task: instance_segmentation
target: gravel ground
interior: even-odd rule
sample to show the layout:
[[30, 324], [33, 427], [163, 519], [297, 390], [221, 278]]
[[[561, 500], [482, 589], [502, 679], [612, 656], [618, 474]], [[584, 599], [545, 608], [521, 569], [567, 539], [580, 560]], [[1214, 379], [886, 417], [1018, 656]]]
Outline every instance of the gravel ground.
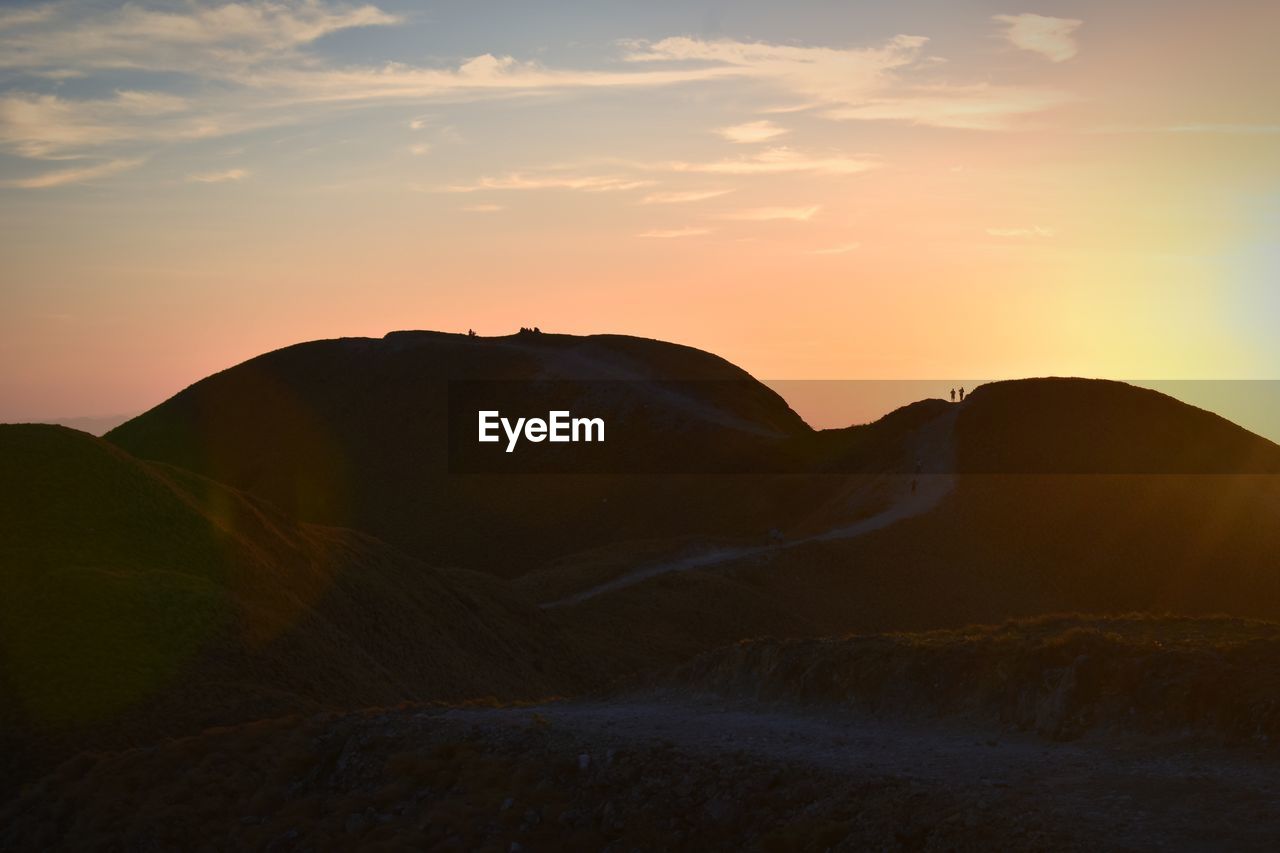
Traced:
[[900, 724], [849, 714], [817, 714], [651, 695], [643, 698], [511, 708], [394, 709], [277, 720], [218, 730], [144, 749], [73, 759], [0, 812], [0, 849], [233, 849], [300, 850], [399, 849], [520, 851], [825, 850], [1271, 850], [1280, 834], [1280, 766], [1247, 753], [1088, 738], [1064, 744], [951, 722]]

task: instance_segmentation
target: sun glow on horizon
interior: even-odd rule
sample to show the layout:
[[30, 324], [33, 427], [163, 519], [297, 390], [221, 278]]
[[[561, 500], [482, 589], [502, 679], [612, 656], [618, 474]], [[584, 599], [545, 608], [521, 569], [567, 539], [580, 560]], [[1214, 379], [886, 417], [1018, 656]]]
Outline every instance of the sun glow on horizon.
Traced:
[[0, 12], [0, 177], [5, 268], [0, 300], [0, 420], [140, 411], [217, 369], [300, 340], [421, 328], [501, 334], [530, 323], [560, 332], [637, 334], [689, 344], [724, 356], [759, 377], [799, 379], [1062, 375], [1272, 379], [1277, 358], [1275, 220], [1280, 188], [1280, 79], [1272, 43], [1280, 8], [1253, 4], [1063, 2], [1050, 15], [997, 4], [804, 4], [785, 12], [768, 3], [639, 7], [605, 2], [584, 16], [565, 3], [539, 7], [434, 4], [246, 1], [240, 4], [101, 4], [77, 13], [59, 4], [22, 4]]

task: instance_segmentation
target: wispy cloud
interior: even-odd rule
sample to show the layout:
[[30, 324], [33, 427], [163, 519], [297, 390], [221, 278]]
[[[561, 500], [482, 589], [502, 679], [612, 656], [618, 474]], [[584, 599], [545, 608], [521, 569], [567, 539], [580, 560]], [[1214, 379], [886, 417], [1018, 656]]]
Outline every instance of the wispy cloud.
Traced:
[[692, 226], [688, 227], [669, 229], [655, 229], [642, 232], [636, 235], [643, 238], [672, 239], [703, 235], [711, 233], [712, 229], [703, 227], [697, 227]]
[[84, 166], [46, 172], [32, 177], [9, 180], [4, 185], [12, 187], [28, 189], [39, 189], [59, 187], [65, 185], [83, 183], [117, 174], [138, 167], [144, 161], [140, 159], [120, 159], [90, 166]]
[[821, 210], [820, 204], [806, 207], [766, 207], [746, 209], [723, 214], [721, 218], [742, 221], [776, 221], [780, 220], [799, 221], [808, 221]]
[[884, 97], [861, 104], [828, 109], [824, 114], [833, 119], [884, 120], [936, 127], [975, 130], [1006, 130], [1015, 126], [1015, 120], [1026, 115], [1043, 111], [1071, 100], [1064, 93], [1042, 88], [977, 84], [964, 86], [939, 86], [917, 87], [902, 97]]
[[992, 19], [1006, 25], [1004, 34], [1009, 43], [1018, 48], [1036, 53], [1053, 62], [1062, 62], [1075, 56], [1078, 50], [1074, 35], [1083, 22], [1078, 19], [1057, 18], [1028, 13], [1014, 15], [995, 15]]
[[0, 31], [17, 27], [28, 26], [46, 22], [56, 14], [57, 8], [51, 3], [45, 6], [23, 9], [13, 9], [0, 11]]
[[1280, 125], [1272, 124], [1268, 125], [1260, 124], [1187, 124], [1171, 126], [1163, 129], [1165, 132], [1178, 133], [1230, 134], [1246, 135], [1269, 135], [1280, 134]]
[[348, 6], [313, 0], [247, 0], [216, 5], [177, 4], [175, 8], [149, 8], [132, 3], [104, 11], [86, 10], [67, 4], [51, 4], [24, 17], [0, 18], [0, 29], [5, 31], [2, 66], [13, 68], [59, 68], [136, 69], [189, 72], [198, 68], [222, 75], [269, 60], [277, 61], [327, 35], [350, 28], [393, 25], [402, 19], [370, 5]]
[[861, 248], [861, 242], [851, 242], [835, 246], [810, 250], [808, 254], [821, 255], [836, 255], [845, 254], [856, 251]]
[[157, 138], [168, 133], [178, 138], [196, 133], [197, 129], [172, 120], [189, 106], [184, 98], [162, 92], [120, 91], [110, 98], [77, 100], [65, 99], [55, 95], [8, 94], [0, 97], [0, 145], [24, 157], [57, 159], [106, 144]]
[[861, 100], [891, 84], [888, 73], [912, 64], [927, 39], [919, 36], [900, 35], [877, 47], [845, 49], [731, 40], [706, 40], [688, 37], [671, 37], [652, 43], [633, 43], [628, 59], [633, 62], [652, 63], [679, 63], [700, 62], [705, 67], [732, 69], [739, 75], [767, 80], [794, 94], [815, 102], [835, 104]]
[[739, 175], [749, 175], [803, 173], [827, 175], [845, 175], [861, 173], [879, 167], [879, 161], [866, 157], [853, 157], [842, 155], [811, 155], [786, 147], [768, 148], [751, 156], [704, 162], [674, 162], [667, 165], [671, 171]]
[[205, 183], [217, 183], [238, 182], [249, 176], [250, 172], [241, 168], [232, 168], [226, 170], [213, 172], [192, 174], [187, 177], [188, 182]]
[[729, 141], [740, 144], [751, 144], [765, 142], [788, 133], [788, 129], [779, 126], [769, 120], [760, 120], [716, 129], [717, 133]]
[[485, 54], [467, 59], [453, 68], [426, 68], [396, 64], [373, 67], [319, 68], [302, 64], [270, 69], [255, 69], [251, 75], [237, 76], [235, 82], [287, 93], [291, 103], [302, 106], [367, 104], [432, 101], [445, 103], [560, 92], [657, 87], [738, 77], [736, 70], [724, 68], [624, 70], [557, 69], [507, 56]]
[[987, 228], [986, 233], [991, 236], [1005, 238], [1045, 238], [1052, 237], [1056, 233], [1054, 229], [1035, 225], [1027, 227], [1005, 227]]
[[1187, 124], [1150, 126], [1136, 125], [1121, 125], [1101, 127], [1093, 130], [1094, 133], [1147, 133], [1172, 134], [1241, 135], [1273, 135], [1280, 134], [1280, 124], [1207, 123], [1185, 123]]
[[697, 202], [723, 196], [733, 191], [730, 189], [711, 189], [707, 190], [667, 191], [650, 193], [640, 200], [642, 204], [680, 204]]
[[409, 153], [415, 156], [426, 156], [432, 149], [431, 145], [426, 143], [418, 143], [416, 144], [410, 145], [408, 149]]
[[[448, 64], [427, 66], [396, 62], [368, 65], [341, 63], [315, 46], [322, 37], [357, 28], [395, 26], [405, 19], [370, 4], [356, 5], [318, 0], [247, 0], [209, 6], [186, 3], [161, 8], [132, 4], [105, 10], [58, 4], [0, 14], [0, 65], [19, 86], [41, 75], [101, 75], [116, 71], [146, 72], [158, 81], [177, 73], [199, 85], [183, 85], [183, 96], [162, 92], [120, 92], [108, 97], [77, 98], [12, 88], [0, 98], [0, 147], [26, 158], [142, 157], [150, 144], [197, 140], [321, 118], [336, 110], [390, 104], [438, 104], [561, 93], [736, 83], [763, 86], [831, 119], [896, 121], [995, 130], [1010, 127], [1018, 116], [1041, 110], [1062, 99], [1038, 89], [1001, 87], [994, 84], [921, 87], [916, 74], [934, 65], [921, 52], [928, 39], [900, 34], [877, 45], [847, 48], [681, 37], [623, 43], [623, 64], [592, 68], [557, 67], [509, 56], [482, 54]], [[726, 174], [784, 173], [849, 174], [872, 167], [865, 160], [837, 157], [806, 159], [788, 149], [772, 149], [761, 156], [716, 162], [675, 164], [678, 170]], [[769, 142], [787, 131], [764, 119], [719, 129], [724, 138], [741, 143]], [[560, 187], [572, 189], [624, 189], [625, 180]], [[428, 126], [428, 115], [408, 121], [418, 131]], [[533, 188], [513, 181], [492, 188]]]
[[533, 174], [517, 172], [504, 175], [483, 177], [470, 184], [451, 185], [439, 188], [440, 192], [467, 193], [488, 190], [571, 190], [591, 192], [604, 192], [627, 191], [651, 185], [653, 181], [614, 175], [585, 175], [546, 173]]
[[503, 211], [507, 208], [504, 205], [487, 203], [464, 205], [461, 209], [466, 212], [481, 213], [491, 213]]
[[[661, 172], [721, 174], [748, 176], [781, 174], [852, 175], [877, 167], [880, 163], [872, 158], [837, 155], [810, 155], [787, 148], [772, 148], [744, 157], [706, 162], [689, 162], [629, 163], [626, 167], [636, 174], [602, 174], [552, 170], [537, 172], [512, 172], [501, 175], [483, 176], [473, 182], [436, 187], [438, 192], [465, 193], [485, 191], [557, 190], [593, 192], [624, 192], [651, 186], [656, 182], [642, 174]], [[725, 195], [730, 189], [652, 191], [640, 200], [642, 204], [671, 204], [690, 203]]]
[[728, 69], [778, 88], [799, 99], [797, 104], [775, 108], [774, 112], [809, 109], [828, 119], [901, 121], [915, 124], [1002, 131], [1014, 126], [1016, 118], [1046, 109], [1065, 100], [1063, 94], [1031, 86], [1016, 87], [985, 83], [923, 84], [919, 71], [938, 65], [937, 58], [921, 54], [929, 39], [919, 36], [899, 35], [876, 47], [846, 49], [725, 40], [709, 41], [685, 37], [665, 39], [651, 44], [633, 44], [629, 60], [649, 63], [702, 61], [706, 67]]

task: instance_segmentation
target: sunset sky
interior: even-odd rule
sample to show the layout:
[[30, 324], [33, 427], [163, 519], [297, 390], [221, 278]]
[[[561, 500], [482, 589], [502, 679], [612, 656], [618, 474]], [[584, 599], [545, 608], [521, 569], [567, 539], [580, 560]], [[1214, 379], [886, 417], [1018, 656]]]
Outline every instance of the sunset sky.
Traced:
[[349, 4], [281, 1], [223, 5], [180, 2], [0, 4], [0, 420], [140, 412], [213, 371], [295, 341], [414, 328], [506, 334], [525, 324], [570, 333], [617, 332], [672, 340], [716, 352], [764, 379], [1007, 377], [1054, 374], [1153, 379], [1280, 378], [1280, 2], [1102, 2], [482, 2]]

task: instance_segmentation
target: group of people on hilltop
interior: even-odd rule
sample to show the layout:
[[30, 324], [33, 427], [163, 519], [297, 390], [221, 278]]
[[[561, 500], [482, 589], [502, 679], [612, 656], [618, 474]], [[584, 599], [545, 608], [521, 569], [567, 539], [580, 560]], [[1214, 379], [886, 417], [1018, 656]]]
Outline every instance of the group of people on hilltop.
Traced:
[[[535, 326], [536, 327], [520, 327], [518, 334], [524, 335], [531, 334], [541, 334], [540, 328]], [[474, 329], [468, 329], [467, 336], [469, 338], [478, 338], [478, 335]]]
[[[966, 393], [964, 387], [960, 386], [958, 393], [960, 402], [963, 402]], [[956, 388], [952, 388], [950, 392], [950, 397], [952, 402], [957, 402], [957, 392]]]

